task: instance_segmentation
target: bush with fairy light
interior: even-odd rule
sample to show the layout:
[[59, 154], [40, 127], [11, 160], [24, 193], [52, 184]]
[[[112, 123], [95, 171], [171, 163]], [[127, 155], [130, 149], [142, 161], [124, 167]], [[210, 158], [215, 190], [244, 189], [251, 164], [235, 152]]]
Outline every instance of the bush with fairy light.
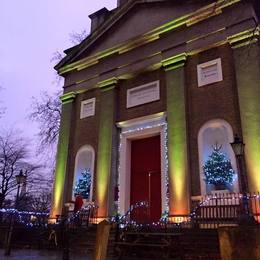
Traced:
[[232, 184], [234, 177], [235, 172], [234, 171], [232, 167], [231, 162], [221, 150], [222, 149], [222, 145], [214, 144], [216, 145], [212, 146], [213, 150], [211, 154], [203, 167], [205, 178], [206, 183], [215, 185], [216, 187], [220, 186], [224, 186], [228, 184]]
[[83, 198], [84, 199], [89, 199], [90, 197], [91, 179], [91, 174], [90, 169], [86, 169], [82, 172], [81, 173], [81, 177], [77, 182], [74, 188], [74, 192], [77, 194], [81, 195]]

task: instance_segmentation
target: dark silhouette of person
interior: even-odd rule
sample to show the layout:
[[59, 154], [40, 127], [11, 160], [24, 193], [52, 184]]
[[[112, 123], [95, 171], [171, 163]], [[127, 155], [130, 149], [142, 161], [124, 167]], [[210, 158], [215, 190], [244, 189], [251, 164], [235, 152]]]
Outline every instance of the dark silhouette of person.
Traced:
[[82, 208], [83, 204], [83, 199], [81, 195], [79, 194], [74, 195], [76, 196], [75, 200], [74, 209], [74, 214], [75, 214]]

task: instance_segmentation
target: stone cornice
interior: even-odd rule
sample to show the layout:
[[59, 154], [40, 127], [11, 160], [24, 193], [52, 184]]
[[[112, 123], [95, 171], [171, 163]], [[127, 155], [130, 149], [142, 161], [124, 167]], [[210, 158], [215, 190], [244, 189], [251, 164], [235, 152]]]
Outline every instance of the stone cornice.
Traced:
[[260, 35], [260, 30], [259, 26], [257, 26], [253, 29], [247, 30], [231, 36], [227, 39], [232, 48], [235, 49], [241, 47], [257, 42]]
[[118, 81], [119, 80], [115, 77], [108, 79], [100, 82], [97, 84], [98, 86], [101, 90], [102, 91], [106, 91], [114, 88], [116, 85]]
[[69, 103], [73, 102], [76, 96], [76, 93], [74, 92], [71, 92], [67, 93], [61, 96], [60, 99], [63, 105]]
[[180, 67], [184, 66], [187, 58], [187, 54], [186, 53], [182, 53], [175, 56], [169, 58], [162, 61], [162, 66], [164, 67], [165, 71], [167, 71], [179, 68]]
[[[118, 67], [115, 73], [118, 76], [115, 78], [111, 78], [111, 73], [109, 73], [106, 78], [106, 73], [102, 73], [102, 80], [100, 80], [100, 76], [97, 75], [89, 80], [87, 79], [76, 84], [66, 86], [65, 90], [69, 91], [84, 92], [94, 88], [101, 87], [101, 88], [110, 85], [116, 84], [117, 80], [122, 80], [130, 78], [141, 71], [147, 71], [156, 70], [162, 67], [166, 70], [170, 70], [175, 69], [184, 65], [186, 60], [188, 56], [194, 55], [209, 49], [215, 48], [222, 45], [229, 44], [234, 48], [246, 45], [247, 44], [251, 44], [256, 41], [259, 33], [257, 29], [252, 29], [253, 23], [247, 24], [243, 27], [239, 26], [239, 29], [244, 28], [243, 32], [232, 34], [233, 28], [230, 32], [225, 29], [218, 30], [208, 36], [210, 37], [214, 36], [214, 40], [209, 42], [211, 44], [197, 44], [198, 48], [193, 48], [188, 45], [190, 44], [195, 45], [193, 44], [200, 40], [200, 38], [195, 38], [189, 43], [185, 43], [181, 46], [178, 46], [177, 51], [175, 48], [169, 49], [163, 52], [159, 52], [153, 57], [148, 57], [146, 61], [142, 66], [136, 66], [137, 62], [132, 63], [128, 63], [127, 66], [122, 67]], [[254, 38], [251, 37], [254, 30]], [[220, 36], [215, 36], [215, 34]], [[139, 61], [142, 63], [142, 60]]]
[[222, 9], [223, 9], [231, 5], [241, 1], [242, 0], [219, 0], [202, 8], [195, 12], [193, 16], [186, 22], [187, 26], [190, 26], [207, 19], [211, 17], [222, 13]]
[[159, 39], [161, 35], [165, 33], [176, 29], [182, 26], [190, 26], [207, 19], [222, 12], [222, 8], [223, 9], [231, 5], [241, 1], [242, 0], [220, 0], [216, 2], [208, 5], [194, 12], [175, 19], [153, 30], [135, 38], [123, 43], [113, 47], [100, 52], [96, 54], [58, 68], [60, 75], [73, 70], [81, 70], [88, 67], [98, 63], [100, 59], [107, 57], [116, 53], [121, 53], [126, 52], [155, 40]]

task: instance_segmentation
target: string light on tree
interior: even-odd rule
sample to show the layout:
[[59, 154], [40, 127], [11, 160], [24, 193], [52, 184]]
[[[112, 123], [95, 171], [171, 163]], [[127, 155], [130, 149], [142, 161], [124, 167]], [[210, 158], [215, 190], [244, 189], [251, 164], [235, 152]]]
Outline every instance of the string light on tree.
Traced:
[[83, 198], [84, 199], [88, 199], [90, 198], [91, 180], [91, 173], [89, 168], [87, 169], [86, 169], [81, 173], [82, 177], [78, 180], [75, 186], [74, 191], [76, 194], [80, 194]]
[[222, 145], [215, 144], [213, 147], [213, 150], [211, 154], [203, 167], [205, 178], [206, 183], [215, 185], [216, 186], [224, 185], [233, 183], [235, 173], [232, 167], [231, 162], [221, 150], [222, 149]]

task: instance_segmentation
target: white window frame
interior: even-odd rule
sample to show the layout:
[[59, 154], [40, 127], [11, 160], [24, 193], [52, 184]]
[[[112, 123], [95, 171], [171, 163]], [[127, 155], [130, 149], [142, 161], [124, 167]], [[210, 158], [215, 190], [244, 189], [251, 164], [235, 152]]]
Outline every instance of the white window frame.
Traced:
[[88, 167], [84, 167], [90, 169], [91, 177], [91, 184], [89, 201], [92, 201], [93, 196], [94, 178], [94, 174], [95, 156], [95, 152], [94, 148], [90, 145], [83, 145], [78, 151], [76, 155], [75, 161], [74, 174], [73, 181], [72, 192], [71, 196], [72, 200], [75, 199], [74, 196], [74, 188], [76, 184], [77, 177], [77, 173], [79, 166], [79, 160], [80, 154], [86, 152], [90, 152], [91, 154], [91, 163]]
[[[150, 103], [155, 101], [160, 100], [160, 84], [159, 80], [157, 81], [151, 82], [137, 87], [133, 88], [127, 90], [127, 108], [129, 108], [137, 106], [144, 104]], [[149, 88], [149, 86], [152, 86], [152, 84], [154, 89], [155, 87], [155, 95], [151, 96], [149, 96], [146, 100], [133, 102], [131, 99], [133, 97], [131, 96], [133, 92], [143, 91], [142, 90], [142, 89]]]
[[[81, 102], [80, 118], [81, 119], [92, 116], [96, 115], [95, 114], [95, 104], [96, 98], [90, 98], [92, 99], [88, 99]], [[86, 114], [85, 112], [84, 114], [84, 105], [88, 104], [91, 103], [92, 103], [92, 110]]]
[[[222, 58], [219, 58], [197, 65], [197, 71], [198, 83], [198, 87], [200, 87], [217, 82], [219, 82], [223, 80], [222, 66], [221, 59]], [[207, 68], [208, 67], [212, 66], [215, 65], [217, 66], [217, 73], [216, 78], [206, 79], [203, 80], [202, 77], [203, 69]]]

